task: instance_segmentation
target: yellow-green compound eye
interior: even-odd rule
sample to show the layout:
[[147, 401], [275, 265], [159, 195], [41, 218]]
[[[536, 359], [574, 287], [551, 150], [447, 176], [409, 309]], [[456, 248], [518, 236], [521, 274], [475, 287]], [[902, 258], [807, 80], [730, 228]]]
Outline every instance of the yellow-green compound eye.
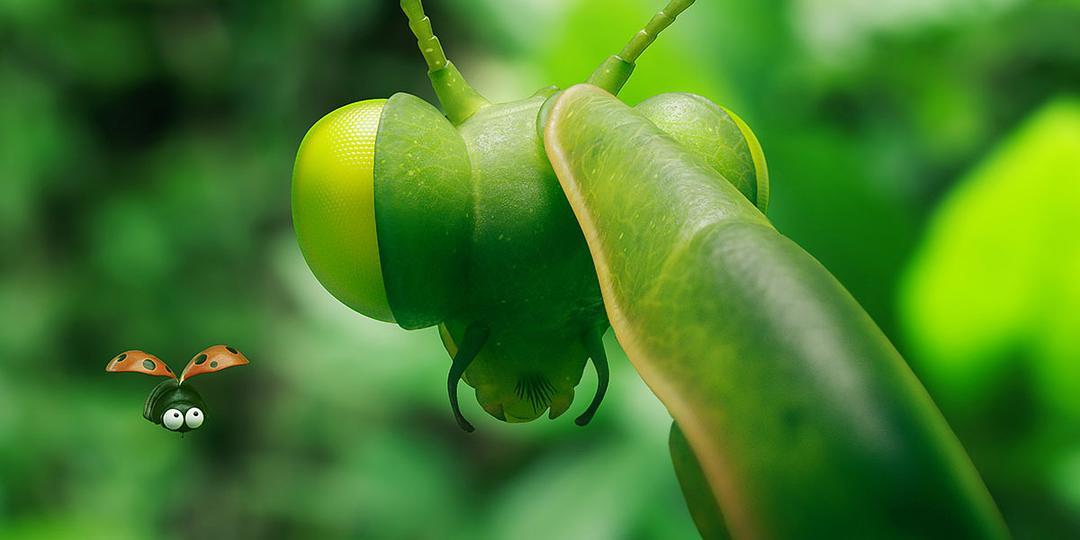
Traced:
[[685, 93], [665, 93], [648, 99], [637, 105], [635, 109], [689, 150], [703, 159], [741, 192], [763, 212], [767, 210], [769, 195], [769, 184], [767, 167], [760, 143], [747, 125], [735, 114], [703, 97]]
[[386, 99], [360, 101], [340, 108], [328, 114], [310, 129], [300, 146], [294, 168], [292, 188], [293, 222], [302, 252], [313, 273], [328, 291], [347, 306], [365, 315], [382, 321], [393, 322], [394, 318], [388, 303], [380, 261], [375, 218], [374, 173], [376, 136]]
[[770, 196], [768, 170], [764, 152], [758, 139], [749, 126], [738, 116], [727, 108], [721, 107], [734, 121], [745, 138], [751, 154], [754, 166], [757, 185], [757, 191], [756, 204], [764, 213], [767, 209]]

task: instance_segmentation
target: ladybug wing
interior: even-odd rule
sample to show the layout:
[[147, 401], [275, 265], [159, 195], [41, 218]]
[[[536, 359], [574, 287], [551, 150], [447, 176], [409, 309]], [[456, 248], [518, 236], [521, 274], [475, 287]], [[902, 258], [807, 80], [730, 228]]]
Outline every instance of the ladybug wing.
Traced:
[[133, 372], [142, 373], [153, 376], [158, 376], [176, 379], [176, 375], [172, 371], [167, 364], [155, 356], [140, 350], [129, 350], [118, 355], [108, 362], [105, 368], [106, 372]]
[[224, 345], [216, 345], [207, 348], [192, 358], [183, 371], [180, 378], [181, 382], [197, 375], [214, 372], [236, 366], [245, 365], [249, 363], [248, 359], [235, 348]]

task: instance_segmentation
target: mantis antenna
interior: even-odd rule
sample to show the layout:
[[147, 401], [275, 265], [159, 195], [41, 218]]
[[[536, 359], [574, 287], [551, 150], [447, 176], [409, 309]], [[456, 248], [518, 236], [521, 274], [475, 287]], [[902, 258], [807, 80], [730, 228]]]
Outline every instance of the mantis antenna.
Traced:
[[619, 54], [611, 56], [600, 65], [589, 77], [586, 82], [604, 89], [613, 94], [617, 95], [629, 78], [635, 67], [635, 63], [638, 58], [656, 39], [659, 34], [674, 22], [677, 16], [694, 4], [695, 0], [671, 0], [665, 7], [652, 17], [645, 27], [636, 33]]
[[456, 125], [471, 117], [477, 110], [489, 104], [489, 101], [482, 96], [467, 82], [454, 64], [448, 60], [439, 40], [434, 34], [430, 19], [425, 14], [421, 0], [401, 0], [400, 4], [409, 21], [409, 27], [418, 40], [418, 45], [428, 66], [428, 74], [438, 98], [448, 118]]

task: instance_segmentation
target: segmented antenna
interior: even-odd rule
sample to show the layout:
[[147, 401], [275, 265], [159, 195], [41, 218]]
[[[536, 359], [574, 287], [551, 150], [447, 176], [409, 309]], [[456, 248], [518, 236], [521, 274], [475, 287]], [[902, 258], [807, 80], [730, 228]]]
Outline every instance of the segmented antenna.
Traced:
[[437, 71], [445, 68], [448, 62], [440, 41], [434, 34], [430, 19], [424, 12], [421, 0], [401, 0], [400, 5], [408, 19], [410, 29], [417, 38], [419, 47], [424, 57], [430, 71]]
[[600, 65], [586, 81], [617, 95], [629, 78], [635, 67], [635, 62], [640, 56], [656, 39], [660, 33], [674, 22], [677, 16], [694, 4], [695, 0], [670, 0], [667, 6], [654, 15], [643, 29], [636, 33], [619, 54], [611, 56]]
[[448, 60], [439, 40], [434, 34], [430, 19], [425, 15], [421, 0], [400, 0], [401, 8], [408, 18], [410, 29], [417, 39], [418, 45], [427, 64], [429, 78], [448, 118], [455, 124], [459, 124], [473, 115], [478, 109], [489, 104], [464, 78], [453, 63]]

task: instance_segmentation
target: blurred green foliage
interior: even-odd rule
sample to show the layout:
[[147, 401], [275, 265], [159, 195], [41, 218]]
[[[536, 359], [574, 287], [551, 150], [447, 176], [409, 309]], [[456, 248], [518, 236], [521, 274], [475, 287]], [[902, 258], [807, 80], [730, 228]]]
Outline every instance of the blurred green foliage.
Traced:
[[1080, 452], [1080, 118], [1080, 100], [1055, 101], [1039, 111], [956, 187], [937, 211], [907, 276], [901, 303], [915, 352], [911, 357], [972, 452], [1005, 509], [1021, 508], [1013, 519], [1015, 529], [1041, 531], [1040, 537], [1054, 537], [1063, 529], [1080, 531], [1080, 470], [1076, 469]]
[[[0, 238], [7, 253], [0, 266], [0, 538], [358, 537], [363, 538], [680, 538], [694, 536], [666, 454], [667, 415], [619, 354], [612, 354], [613, 388], [593, 425], [583, 430], [564, 420], [512, 426], [496, 422], [464, 395], [465, 414], [479, 422], [477, 434], [465, 435], [452, 422], [442, 387], [448, 360], [434, 331], [408, 332], [352, 314], [321, 289], [307, 270], [292, 235], [288, 203], [292, 157], [305, 130], [326, 112], [352, 101], [404, 91], [432, 100], [421, 59], [395, 3], [369, 0], [264, 1], [0, 0]], [[1041, 387], [1075, 400], [1079, 344], [1075, 309], [1048, 300], [1025, 304], [1023, 324], [956, 333], [1013, 305], [963, 302], [1026, 295], [1076, 299], [1076, 251], [1045, 237], [1029, 243], [1008, 225], [1027, 215], [1075, 244], [1077, 162], [1052, 153], [1074, 132], [1075, 100], [1033, 114], [1056, 96], [1080, 94], [1080, 4], [1074, 0], [720, 0], [698, 2], [643, 58], [624, 95], [631, 103], [664, 91], [696, 91], [734, 109], [754, 127], [770, 158], [774, 222], [834, 271], [907, 354], [970, 449], [1020, 539], [1080, 535], [1080, 435], [1055, 423], [1076, 419], [1030, 406], [1028, 392]], [[623, 44], [659, 6], [660, 0], [428, 0], [427, 8], [452, 58], [483, 92], [496, 99], [518, 99], [547, 84], [572, 85]], [[243, 349], [254, 365], [208, 378], [199, 386], [210, 407], [206, 426], [182, 439], [140, 419], [141, 405], [154, 380], [103, 373], [104, 362], [124, 348], [144, 348], [181, 367], [198, 349], [223, 341]], [[939, 199], [967, 176], [930, 227], [911, 274], [960, 280], [929, 282], [922, 304], [916, 276], [897, 311], [898, 285]], [[987, 387], [984, 400], [967, 401], [968, 387], [1002, 369], [998, 359], [1043, 370], [1039, 380]], [[993, 338], [965, 351], [963, 385], [947, 377], [949, 353], [980, 334]], [[994, 267], [1011, 249], [1032, 261], [1033, 274]], [[1060, 328], [1044, 341], [1032, 336], [1033, 327]], [[596, 379], [590, 370], [578, 395], [590, 395]]]

